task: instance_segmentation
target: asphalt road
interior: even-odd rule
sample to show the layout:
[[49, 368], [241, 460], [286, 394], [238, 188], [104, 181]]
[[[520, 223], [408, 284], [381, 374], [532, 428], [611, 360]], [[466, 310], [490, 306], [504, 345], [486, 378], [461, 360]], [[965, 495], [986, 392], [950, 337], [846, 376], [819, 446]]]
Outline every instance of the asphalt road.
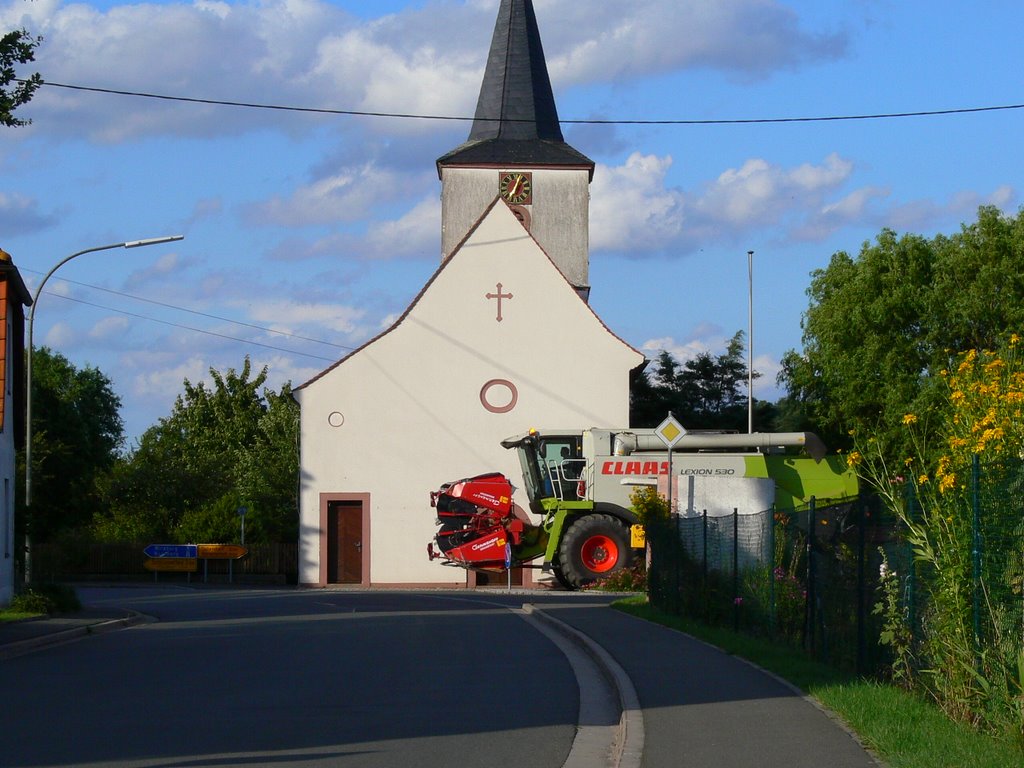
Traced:
[[[0, 765], [33, 768], [55, 766], [192, 768], [234, 766], [282, 768], [343, 765], [358, 768], [457, 766], [559, 768], [571, 748], [580, 705], [576, 679], [566, 657], [549, 638], [507, 608], [520, 606], [525, 599], [500, 593], [481, 594], [155, 588], [80, 589], [84, 604], [125, 606], [153, 617], [156, 621], [7, 660], [2, 667], [6, 697]], [[602, 596], [573, 596], [582, 601], [608, 602]]]

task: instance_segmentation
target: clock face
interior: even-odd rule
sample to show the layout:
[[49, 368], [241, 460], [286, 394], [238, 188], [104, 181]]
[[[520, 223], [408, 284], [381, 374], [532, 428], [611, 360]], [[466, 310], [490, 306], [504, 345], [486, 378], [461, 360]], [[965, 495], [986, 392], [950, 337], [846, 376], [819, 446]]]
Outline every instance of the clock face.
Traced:
[[511, 204], [528, 205], [532, 203], [532, 174], [528, 172], [502, 172], [499, 176], [499, 191], [502, 198]]

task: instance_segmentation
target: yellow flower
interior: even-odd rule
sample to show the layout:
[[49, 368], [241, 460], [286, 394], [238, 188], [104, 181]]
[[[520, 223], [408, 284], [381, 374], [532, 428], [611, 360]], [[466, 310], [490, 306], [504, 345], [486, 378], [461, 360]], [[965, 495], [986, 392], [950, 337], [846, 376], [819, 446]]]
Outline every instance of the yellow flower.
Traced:
[[1010, 335], [1009, 343], [1011, 347], [1016, 347], [1019, 343], [1021, 338], [1018, 334], [1014, 333]]
[[862, 456], [859, 451], [854, 450], [850, 452], [846, 459], [848, 467], [854, 467], [859, 465], [862, 461]]
[[917, 422], [917, 417], [914, 413], [909, 413], [903, 416], [903, 424], [908, 426], [913, 424]]
[[926, 484], [929, 480], [929, 478], [927, 474], [923, 474], [918, 477], [918, 484], [921, 485]]

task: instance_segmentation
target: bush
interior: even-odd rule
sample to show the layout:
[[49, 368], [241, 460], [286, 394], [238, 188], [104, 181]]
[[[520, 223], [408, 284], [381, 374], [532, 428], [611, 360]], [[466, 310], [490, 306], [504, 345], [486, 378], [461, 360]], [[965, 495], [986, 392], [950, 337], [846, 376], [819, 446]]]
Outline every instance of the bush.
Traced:
[[30, 585], [14, 597], [10, 606], [10, 610], [26, 613], [43, 613], [48, 614], [74, 612], [81, 609], [81, 605], [75, 592], [70, 586], [48, 583]]
[[647, 574], [643, 562], [627, 569], [622, 569], [604, 578], [598, 580], [584, 587], [584, 589], [599, 591], [620, 592], [647, 592]]

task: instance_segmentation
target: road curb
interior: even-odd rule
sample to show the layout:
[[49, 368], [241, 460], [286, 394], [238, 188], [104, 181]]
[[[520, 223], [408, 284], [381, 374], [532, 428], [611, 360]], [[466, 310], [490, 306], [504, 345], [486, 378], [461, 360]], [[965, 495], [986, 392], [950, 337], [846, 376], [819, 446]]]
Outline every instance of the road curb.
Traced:
[[542, 608], [534, 604], [525, 603], [522, 610], [544, 622], [580, 648], [591, 658], [618, 695], [621, 713], [611, 764], [617, 768], [641, 768], [645, 737], [643, 714], [635, 687], [625, 671], [604, 648], [588, 636], [549, 614]]
[[128, 615], [122, 618], [103, 620], [56, 632], [46, 633], [35, 637], [0, 645], [0, 660], [16, 657], [43, 648], [70, 642], [94, 634], [101, 634], [113, 630], [125, 628], [137, 624], [151, 621], [150, 617], [132, 610]]

